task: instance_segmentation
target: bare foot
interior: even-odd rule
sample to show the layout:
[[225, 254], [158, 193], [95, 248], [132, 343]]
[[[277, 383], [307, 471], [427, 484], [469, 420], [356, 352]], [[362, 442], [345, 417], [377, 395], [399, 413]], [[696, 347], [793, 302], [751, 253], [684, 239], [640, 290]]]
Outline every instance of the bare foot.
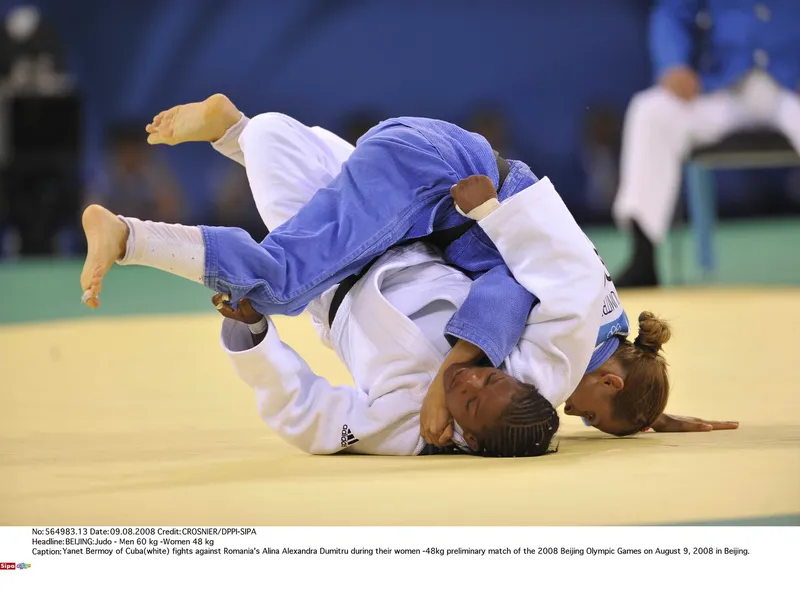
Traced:
[[151, 124], [147, 125], [146, 130], [149, 134], [147, 141], [151, 145], [159, 144], [174, 145], [186, 142], [213, 142], [221, 138], [228, 129], [239, 121], [241, 114], [232, 102], [225, 96], [221, 94], [216, 94], [201, 102], [179, 105], [162, 112], [155, 116]]
[[128, 235], [128, 226], [115, 215], [106, 209], [98, 205], [90, 205], [85, 210], [82, 217], [82, 223], [87, 241], [87, 255], [80, 279], [81, 288], [84, 292], [82, 300], [89, 308], [98, 308], [103, 279], [116, 260], [123, 258], [125, 254]]

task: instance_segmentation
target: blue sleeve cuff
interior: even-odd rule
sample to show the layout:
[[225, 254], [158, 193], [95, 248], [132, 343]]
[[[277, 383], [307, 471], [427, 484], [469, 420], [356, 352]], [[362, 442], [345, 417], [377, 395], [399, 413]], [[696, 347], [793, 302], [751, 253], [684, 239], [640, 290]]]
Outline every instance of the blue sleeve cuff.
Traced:
[[517, 344], [525, 328], [529, 314], [536, 300], [534, 296], [517, 283], [505, 265], [499, 265], [475, 280], [465, 301], [446, 326], [445, 333], [448, 337], [465, 340], [480, 348], [495, 367], [499, 367]]

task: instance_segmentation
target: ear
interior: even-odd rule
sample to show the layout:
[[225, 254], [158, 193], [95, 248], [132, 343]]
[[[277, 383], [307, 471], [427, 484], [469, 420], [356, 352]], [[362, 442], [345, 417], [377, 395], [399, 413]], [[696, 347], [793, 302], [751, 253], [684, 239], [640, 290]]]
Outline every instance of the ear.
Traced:
[[604, 385], [609, 386], [617, 392], [621, 391], [624, 387], [624, 379], [618, 375], [613, 373], [606, 373], [600, 378], [600, 382]]
[[478, 452], [480, 449], [480, 445], [476, 437], [471, 432], [465, 431], [463, 433], [463, 437], [465, 441], [473, 452]]

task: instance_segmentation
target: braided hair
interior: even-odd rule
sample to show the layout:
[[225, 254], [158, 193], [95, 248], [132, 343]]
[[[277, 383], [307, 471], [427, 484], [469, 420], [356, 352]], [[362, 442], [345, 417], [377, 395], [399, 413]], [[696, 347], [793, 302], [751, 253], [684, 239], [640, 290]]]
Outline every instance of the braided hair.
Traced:
[[480, 447], [479, 454], [489, 457], [527, 457], [538, 456], [548, 453], [552, 439], [559, 427], [559, 417], [553, 406], [539, 392], [535, 386], [522, 384], [524, 391], [514, 397], [502, 414], [497, 425], [485, 429], [477, 436]]

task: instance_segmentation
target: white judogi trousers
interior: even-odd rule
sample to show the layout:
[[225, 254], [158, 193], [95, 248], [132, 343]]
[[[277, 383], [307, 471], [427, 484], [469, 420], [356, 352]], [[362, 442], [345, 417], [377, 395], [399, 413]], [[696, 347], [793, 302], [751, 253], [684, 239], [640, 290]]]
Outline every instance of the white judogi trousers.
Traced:
[[634, 96], [627, 111], [623, 133], [620, 186], [613, 209], [615, 219], [621, 227], [627, 226], [632, 219], [637, 221], [648, 238], [655, 243], [663, 242], [669, 229], [678, 197], [683, 162], [693, 148], [714, 143], [735, 132], [751, 128], [771, 128], [783, 133], [800, 154], [800, 97], [797, 92], [780, 87], [770, 76], [761, 71], [752, 71], [738, 86], [707, 94], [687, 102], [661, 87], [653, 87]]

